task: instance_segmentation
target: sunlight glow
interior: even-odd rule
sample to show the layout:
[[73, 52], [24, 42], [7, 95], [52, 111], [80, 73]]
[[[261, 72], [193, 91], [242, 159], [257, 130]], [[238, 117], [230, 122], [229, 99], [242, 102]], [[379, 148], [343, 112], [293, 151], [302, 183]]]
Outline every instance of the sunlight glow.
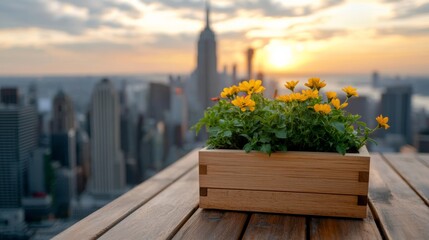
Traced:
[[278, 69], [285, 68], [292, 64], [294, 60], [293, 52], [290, 46], [286, 45], [283, 43], [277, 41], [273, 41], [263, 48], [266, 51], [268, 64], [272, 67]]

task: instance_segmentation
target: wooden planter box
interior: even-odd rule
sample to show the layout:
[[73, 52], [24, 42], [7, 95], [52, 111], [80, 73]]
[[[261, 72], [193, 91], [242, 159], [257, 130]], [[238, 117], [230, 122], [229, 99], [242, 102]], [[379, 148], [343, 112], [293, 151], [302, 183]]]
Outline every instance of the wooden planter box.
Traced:
[[358, 153], [342, 155], [337, 153], [305, 152], [280, 152], [274, 153], [270, 156], [259, 152], [246, 153], [240, 150], [201, 149], [199, 153], [200, 208], [246, 211], [295, 214], [361, 218], [365, 218], [367, 214], [368, 191], [370, 160], [370, 156], [365, 146]]

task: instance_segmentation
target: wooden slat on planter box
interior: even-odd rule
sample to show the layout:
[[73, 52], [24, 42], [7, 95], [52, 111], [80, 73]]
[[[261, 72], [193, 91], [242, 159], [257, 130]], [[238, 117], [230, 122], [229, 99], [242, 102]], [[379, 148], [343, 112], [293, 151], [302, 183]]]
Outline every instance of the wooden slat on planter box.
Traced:
[[207, 191], [207, 196], [200, 196], [200, 207], [205, 208], [211, 208], [237, 210], [245, 211], [266, 212], [314, 215], [352, 217], [361, 218], [366, 217], [366, 203], [362, 206], [358, 206], [358, 197], [350, 195], [319, 194], [311, 193], [284, 192], [266, 191], [235, 190], [227, 189], [209, 189]]
[[312, 193], [346, 194], [357, 195], [367, 195], [368, 189], [368, 182], [359, 182], [356, 178], [355, 182], [339, 180], [326, 179], [310, 178], [306, 177], [300, 178], [294, 178], [272, 175], [274, 176], [245, 175], [237, 174], [225, 175], [227, 174], [220, 175], [210, 174], [209, 171], [207, 175], [200, 175], [200, 188], [216, 188], [239, 189], [256, 190], [279, 191], [301, 192]]

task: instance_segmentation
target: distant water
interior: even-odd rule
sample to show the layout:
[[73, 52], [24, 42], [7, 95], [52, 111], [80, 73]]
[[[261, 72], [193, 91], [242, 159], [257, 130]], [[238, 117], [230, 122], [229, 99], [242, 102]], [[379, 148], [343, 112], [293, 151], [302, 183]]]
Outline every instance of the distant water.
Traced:
[[[48, 107], [52, 98], [59, 89], [62, 89], [71, 96], [76, 106], [76, 111], [85, 112], [89, 102], [91, 93], [94, 86], [101, 78], [106, 77], [112, 80], [118, 89], [119, 89], [124, 79], [132, 91], [138, 91], [146, 88], [149, 82], [168, 83], [168, 74], [142, 74], [140, 75], [128, 75], [72, 76], [27, 77], [0, 77], [0, 87], [7, 86], [15, 86], [19, 87], [21, 92], [26, 95], [28, 87], [31, 83], [36, 83], [38, 88], [38, 93], [41, 103]], [[369, 97], [370, 99], [379, 100], [384, 89], [382, 88], [373, 88], [370, 74], [322, 74], [316, 76], [326, 81], [327, 85], [326, 90], [339, 92], [343, 86], [351, 85], [357, 88], [360, 95]], [[414, 94], [412, 98], [413, 106], [414, 110], [424, 109], [429, 112], [429, 96], [424, 95], [429, 93], [426, 89], [429, 89], [429, 81], [421, 80], [415, 84], [412, 80], [407, 80], [401, 82], [410, 82], [418, 94]], [[278, 89], [284, 89], [283, 85], [286, 81], [293, 80], [299, 80], [302, 87], [310, 76], [290, 75], [284, 76], [278, 76], [268, 77], [266, 78], [278, 81]], [[390, 84], [395, 81], [391, 78], [381, 78], [380, 81], [386, 85]]]
[[[373, 100], [378, 102], [381, 98], [382, 93], [385, 91], [383, 87], [377, 88], [372, 87], [372, 80], [370, 75], [364, 75], [357, 74], [353, 75], [317, 75], [328, 84], [325, 90], [329, 91], [333, 91], [340, 92], [343, 87], [350, 85], [357, 88], [358, 92], [360, 96], [366, 96]], [[420, 94], [421, 92], [419, 88], [428, 89], [425, 87], [420, 87], [420, 82], [415, 82], [406, 80], [400, 81], [396, 81], [388, 78], [386, 79], [381, 79], [380, 82], [384, 85], [389, 85], [409, 83], [413, 86], [415, 92], [420, 92], [413, 94], [412, 99], [413, 110], [419, 110], [423, 109], [427, 112], [429, 112], [429, 91], [423, 90], [427, 95]], [[285, 77], [270, 78], [277, 80], [279, 89], [284, 89], [284, 82], [291, 80], [300, 80], [300, 86], [304, 86], [304, 82], [305, 83], [309, 77], [297, 76], [283, 76]], [[429, 81], [425, 81], [425, 83], [429, 84]]]

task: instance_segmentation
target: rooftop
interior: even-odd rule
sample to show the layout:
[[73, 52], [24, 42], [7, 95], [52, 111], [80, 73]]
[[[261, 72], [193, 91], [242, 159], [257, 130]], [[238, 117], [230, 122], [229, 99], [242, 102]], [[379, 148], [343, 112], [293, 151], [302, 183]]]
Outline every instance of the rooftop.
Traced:
[[173, 239], [286, 239], [429, 239], [429, 155], [421, 154], [371, 154], [368, 218], [363, 219], [354, 219], [244, 212], [226, 211], [202, 209], [198, 207], [199, 196], [198, 179], [198, 150], [195, 150], [161, 172], [56, 236], [54, 239]]

